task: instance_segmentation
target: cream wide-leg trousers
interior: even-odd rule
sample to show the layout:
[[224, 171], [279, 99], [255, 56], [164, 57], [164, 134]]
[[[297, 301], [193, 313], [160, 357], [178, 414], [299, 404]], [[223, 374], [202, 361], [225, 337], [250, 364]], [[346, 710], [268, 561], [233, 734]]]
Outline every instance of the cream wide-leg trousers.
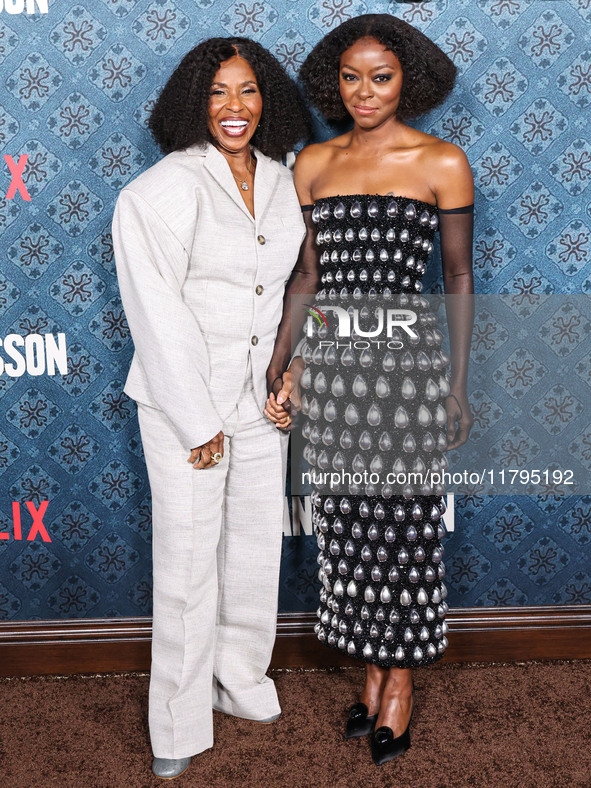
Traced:
[[190, 756], [213, 746], [212, 709], [258, 721], [281, 712], [273, 680], [266, 676], [275, 639], [280, 561], [285, 498], [285, 480], [288, 437], [267, 421], [254, 397], [250, 367], [238, 404], [224, 424], [224, 456], [220, 463], [211, 469], [196, 470], [186, 461], [189, 455], [162, 411], [138, 403], [138, 417], [152, 495], [153, 519], [153, 623], [151, 676], [149, 694], [149, 726], [154, 757], [177, 759]]

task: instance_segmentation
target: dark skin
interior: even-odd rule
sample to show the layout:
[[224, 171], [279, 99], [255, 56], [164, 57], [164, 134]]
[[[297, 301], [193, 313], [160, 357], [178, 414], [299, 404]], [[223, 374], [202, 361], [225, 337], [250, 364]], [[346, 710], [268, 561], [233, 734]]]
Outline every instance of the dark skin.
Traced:
[[[254, 72], [246, 60], [237, 55], [221, 63], [212, 83], [208, 108], [209, 120], [209, 129], [215, 145], [225, 158], [236, 181], [236, 185], [250, 213], [254, 216], [254, 183], [256, 160], [251, 154], [250, 142], [260, 120], [262, 112], [262, 98]], [[213, 467], [217, 464], [213, 458], [216, 453], [223, 455], [224, 434], [221, 430], [214, 438], [200, 446], [193, 448], [188, 459], [195, 469], [205, 469]], [[249, 188], [243, 191], [238, 181], [245, 181]]]
[[[373, 38], [367, 37], [359, 40], [342, 54], [340, 62], [340, 90], [343, 101], [355, 124], [350, 132], [323, 143], [312, 145], [303, 150], [296, 160], [295, 183], [301, 205], [338, 194], [389, 194], [414, 198], [445, 209], [469, 205], [474, 202], [473, 177], [467, 158], [459, 147], [408, 126], [396, 117], [403, 77], [401, 64], [396, 55]], [[397, 737], [407, 728], [411, 711], [412, 673], [410, 669], [389, 668], [366, 664], [366, 680], [360, 700], [368, 706], [370, 716], [379, 712], [376, 727], [389, 726]], [[452, 342], [451, 392], [446, 401], [448, 449], [455, 448], [466, 441], [473, 422], [467, 395], [467, 353], [463, 348], [455, 349]], [[271, 393], [264, 413], [281, 428], [285, 423], [289, 399], [296, 409], [300, 403], [297, 382], [303, 366], [302, 359], [295, 359], [283, 378], [283, 387], [276, 397]], [[445, 293], [473, 294], [473, 270], [465, 270], [451, 260], [444, 262], [443, 279]]]

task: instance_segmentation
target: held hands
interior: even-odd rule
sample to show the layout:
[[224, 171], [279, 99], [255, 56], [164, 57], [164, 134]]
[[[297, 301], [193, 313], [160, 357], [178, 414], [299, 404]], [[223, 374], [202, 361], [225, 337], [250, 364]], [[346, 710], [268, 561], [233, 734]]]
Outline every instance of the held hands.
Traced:
[[[286, 372], [272, 380], [270, 393], [263, 413], [280, 429], [290, 431], [292, 427], [291, 409], [300, 410], [300, 390], [299, 381], [304, 368], [304, 363], [302, 357], [295, 357]], [[451, 391], [446, 399], [448, 451], [454, 449], [464, 444], [467, 440], [474, 421], [471, 411], [466, 391], [459, 388]]]
[[[264, 413], [279, 429], [290, 431], [292, 427], [291, 409], [300, 410], [300, 392], [299, 381], [304, 368], [303, 360], [297, 356], [293, 361], [289, 368], [281, 377], [277, 377], [272, 384], [273, 389], [269, 395]], [[450, 393], [446, 399], [448, 451], [454, 449], [464, 444], [467, 440], [474, 421], [466, 392], [459, 389]]]
[[467, 395], [465, 391], [457, 390], [450, 393], [446, 399], [448, 451], [456, 448], [462, 445], [466, 442], [474, 421], [470, 408]]
[[223, 450], [224, 434], [221, 430], [216, 436], [206, 443], [193, 449], [187, 461], [193, 464], [194, 469], [205, 469], [213, 467], [218, 464], [223, 456]]
[[297, 356], [293, 361], [287, 371], [281, 376], [277, 376], [271, 385], [272, 387], [263, 413], [280, 429], [284, 431], [290, 431], [292, 427], [292, 408], [298, 412], [300, 408], [300, 391], [299, 382], [304, 366], [303, 360]]

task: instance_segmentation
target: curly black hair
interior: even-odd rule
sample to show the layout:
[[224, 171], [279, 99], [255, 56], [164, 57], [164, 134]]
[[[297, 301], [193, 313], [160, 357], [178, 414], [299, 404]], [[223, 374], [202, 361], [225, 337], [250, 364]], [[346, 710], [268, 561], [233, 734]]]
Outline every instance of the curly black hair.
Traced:
[[329, 33], [315, 46], [302, 65], [300, 72], [300, 78], [307, 98], [328, 120], [341, 121], [350, 118], [341, 98], [339, 86], [340, 59], [342, 54], [358, 40], [367, 37], [374, 38], [398, 57], [404, 72], [399, 106], [395, 116], [401, 120], [416, 117], [438, 106], [451, 91], [454, 85], [457, 69], [453, 62], [437, 45], [421, 32], [403, 20], [389, 14], [366, 14], [348, 20]]
[[278, 160], [299, 142], [307, 140], [311, 133], [311, 119], [307, 108], [294, 81], [288, 76], [274, 56], [258, 43], [246, 38], [230, 37], [205, 40], [184, 56], [164, 87], [149, 117], [148, 126], [156, 142], [166, 154], [198, 143], [213, 142], [208, 126], [208, 107], [211, 85], [221, 63], [237, 55], [245, 59], [255, 74], [262, 97], [263, 109], [260, 123], [252, 138], [252, 143], [264, 154]]

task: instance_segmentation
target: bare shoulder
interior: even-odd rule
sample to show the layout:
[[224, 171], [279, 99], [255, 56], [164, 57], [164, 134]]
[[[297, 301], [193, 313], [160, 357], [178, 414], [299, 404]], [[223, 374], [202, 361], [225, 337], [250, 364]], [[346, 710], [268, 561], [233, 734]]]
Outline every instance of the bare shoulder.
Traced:
[[314, 172], [318, 165], [314, 164], [318, 159], [318, 153], [316, 149], [322, 146], [316, 144], [312, 144], [303, 149], [297, 156], [294, 167], [294, 184], [301, 204], [303, 205], [312, 203], [311, 191]]
[[334, 154], [334, 149], [331, 144], [334, 140], [330, 140], [326, 142], [311, 144], [304, 148], [297, 156], [294, 168], [294, 181], [301, 204], [307, 204], [313, 202], [312, 195], [313, 185], [318, 173], [324, 171], [329, 164], [331, 159]]
[[329, 141], [311, 144], [305, 147], [297, 156], [295, 166], [296, 170], [303, 172], [314, 169], [323, 164], [329, 159], [332, 154], [332, 148], [331, 144], [332, 140]]
[[438, 138], [431, 135], [426, 135], [429, 139], [429, 144], [425, 145], [425, 156], [429, 159], [431, 163], [439, 166], [454, 167], [463, 167], [469, 163], [466, 155], [462, 148], [455, 144]]
[[436, 137], [431, 137], [431, 141], [425, 147], [423, 157], [424, 171], [429, 173], [430, 185], [437, 198], [437, 202], [440, 208], [449, 208], [458, 207], [470, 204], [474, 201], [474, 187], [472, 170], [465, 152], [456, 144], [442, 140]]
[[420, 164], [428, 170], [433, 167], [438, 169], [445, 168], [446, 176], [454, 170], [466, 171], [469, 167], [468, 159], [462, 148], [457, 145], [416, 129], [412, 129], [412, 135], [409, 139], [410, 145], [419, 151]]

